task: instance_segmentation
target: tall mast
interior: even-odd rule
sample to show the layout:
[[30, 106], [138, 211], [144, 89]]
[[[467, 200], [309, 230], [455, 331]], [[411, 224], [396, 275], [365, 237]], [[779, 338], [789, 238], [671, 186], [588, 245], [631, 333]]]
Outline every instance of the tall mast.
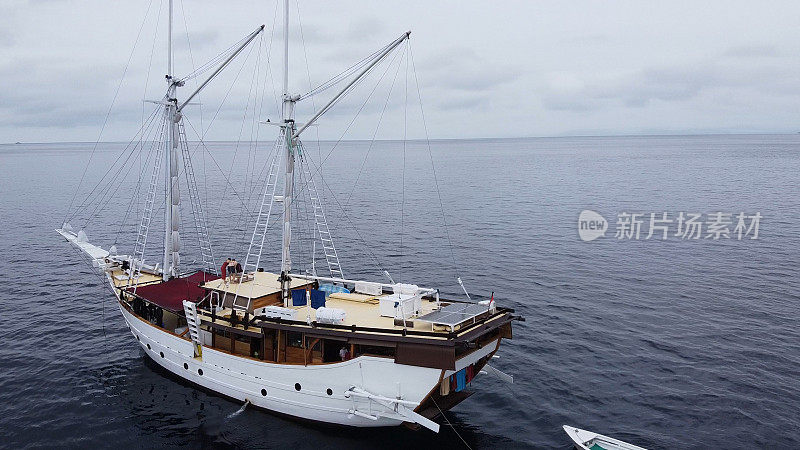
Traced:
[[173, 14], [173, 0], [169, 0], [169, 18], [167, 44], [167, 69], [166, 80], [168, 84], [168, 89], [165, 104], [165, 117], [167, 121], [167, 130], [165, 144], [165, 230], [162, 278], [165, 281], [176, 274], [179, 261], [179, 204], [180, 200], [178, 184], [178, 161], [179, 129], [176, 125], [176, 121], [180, 120], [175, 93], [177, 86], [173, 79], [172, 36]]
[[283, 299], [285, 304], [290, 300], [290, 281], [289, 274], [291, 270], [290, 244], [291, 240], [291, 211], [293, 196], [294, 166], [295, 158], [293, 149], [294, 145], [293, 135], [295, 130], [293, 115], [294, 105], [299, 97], [290, 95], [288, 84], [289, 46], [289, 0], [284, 0], [284, 53], [283, 88], [283, 98], [282, 109], [284, 145], [286, 150], [286, 169], [283, 201], [284, 211], [281, 269], [280, 281]]

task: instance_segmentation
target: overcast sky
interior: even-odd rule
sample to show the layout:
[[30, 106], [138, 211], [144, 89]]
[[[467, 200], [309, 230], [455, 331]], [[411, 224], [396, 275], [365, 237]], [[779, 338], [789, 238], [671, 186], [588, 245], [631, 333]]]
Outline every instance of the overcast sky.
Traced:
[[[793, 132], [800, 131], [800, 4], [796, 1], [465, 1], [292, 1], [291, 92], [304, 93], [410, 29], [413, 64], [406, 69], [407, 49], [403, 47], [319, 124], [321, 138], [402, 138], [406, 116], [408, 137], [424, 137], [414, 73], [415, 66], [430, 137], [434, 138], [686, 133]], [[101, 140], [129, 141], [153, 106], [141, 100], [160, 98], [164, 92], [167, 0], [111, 1], [0, 1], [0, 142], [96, 141], [118, 86], [120, 90]], [[201, 95], [202, 106], [189, 107], [185, 116], [211, 140], [224, 140], [275, 135], [271, 126], [252, 127], [256, 119], [276, 118], [273, 86], [280, 89], [280, 26], [274, 1], [175, 0], [175, 32], [176, 76], [188, 74], [263, 23], [267, 30]], [[334, 93], [328, 90], [298, 108], [299, 122]], [[177, 93], [185, 97], [193, 90], [194, 80]], [[381, 126], [377, 127], [384, 103], [388, 105]], [[357, 120], [344, 132], [360, 108]], [[120, 86], [128, 59], [131, 63]]]

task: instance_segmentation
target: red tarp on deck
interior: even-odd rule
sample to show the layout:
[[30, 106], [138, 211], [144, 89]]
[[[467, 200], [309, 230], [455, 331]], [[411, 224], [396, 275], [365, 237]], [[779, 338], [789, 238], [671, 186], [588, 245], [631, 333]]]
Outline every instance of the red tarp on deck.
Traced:
[[[167, 281], [156, 284], [141, 286], [136, 289], [136, 294], [152, 303], [170, 311], [177, 312], [184, 311], [182, 300], [188, 300], [196, 303], [201, 300], [206, 291], [199, 286], [203, 283], [217, 279], [221, 277], [200, 271], [189, 276], [182, 278], [174, 278]], [[133, 288], [129, 288], [129, 292], [133, 292]]]

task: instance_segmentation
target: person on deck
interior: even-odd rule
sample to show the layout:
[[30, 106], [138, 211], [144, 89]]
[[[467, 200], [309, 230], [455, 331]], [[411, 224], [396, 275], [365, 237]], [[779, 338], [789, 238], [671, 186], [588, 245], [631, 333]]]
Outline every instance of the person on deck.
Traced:
[[231, 281], [237, 281], [240, 279], [242, 270], [241, 264], [237, 262], [235, 258], [231, 260], [228, 266], [228, 270], [231, 277]]
[[235, 273], [235, 266], [236, 260], [232, 258], [227, 267], [227, 274], [229, 281], [233, 282], [233, 278]]
[[227, 268], [231, 261], [231, 258], [227, 258], [223, 263], [221, 267], [221, 274], [224, 280], [224, 282], [227, 282], [227, 271], [226, 273]]

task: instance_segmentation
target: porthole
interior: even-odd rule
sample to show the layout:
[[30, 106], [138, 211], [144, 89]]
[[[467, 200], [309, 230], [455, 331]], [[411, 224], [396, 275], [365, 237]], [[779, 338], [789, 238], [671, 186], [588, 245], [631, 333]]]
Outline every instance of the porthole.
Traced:
[[295, 384], [295, 389], [298, 391], [302, 390], [301, 389], [301, 385], [298, 383]]
[[146, 344], [148, 350], [152, 349], [151, 348], [151, 346], [148, 342], [148, 344]]
[[136, 336], [137, 341], [141, 340], [140, 339], [139, 335], [136, 335]]
[[262, 396], [266, 396], [267, 395], [267, 391], [265, 389], [261, 389], [261, 394]]
[[326, 391], [327, 395], [331, 396], [333, 392], [332, 389], [328, 388]]
[[183, 364], [184, 369], [188, 370], [188, 364], [186, 363]]
[[164, 353], [162, 352], [160, 352], [160, 357], [163, 358], [164, 358]]
[[201, 377], [203, 375], [203, 371], [202, 369], [198, 369], [198, 373]]

